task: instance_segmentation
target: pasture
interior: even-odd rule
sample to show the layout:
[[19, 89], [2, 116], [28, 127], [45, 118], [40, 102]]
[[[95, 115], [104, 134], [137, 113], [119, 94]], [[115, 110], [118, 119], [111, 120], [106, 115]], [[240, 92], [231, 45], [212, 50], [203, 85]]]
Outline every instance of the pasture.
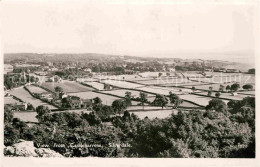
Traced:
[[[134, 97], [139, 97], [140, 93], [140, 91], [129, 90], [125, 89], [116, 89], [118, 90], [114, 90], [102, 91], [102, 92], [118, 96], [124, 97], [126, 92], [131, 92], [131, 95]], [[156, 95], [151, 94], [147, 94], [147, 97], [151, 97]]]
[[32, 85], [28, 86], [26, 86], [29, 91], [33, 93], [38, 93], [38, 94], [42, 93], [46, 93], [47, 91], [39, 87]]
[[4, 104], [19, 104], [20, 102], [12, 97], [4, 97]]
[[103, 104], [107, 105], [111, 105], [114, 100], [121, 99], [113, 96], [112, 96], [99, 93], [93, 92], [78, 92], [76, 93], [68, 93], [68, 95], [75, 96], [77, 96], [83, 99], [92, 99], [96, 97], [99, 97], [102, 101]]
[[96, 81], [92, 82], [88, 82], [84, 81], [86, 82], [82, 82], [89, 85], [99, 90], [104, 90], [104, 84], [103, 83], [95, 82]]
[[170, 90], [172, 93], [179, 94], [184, 94], [192, 92], [191, 89], [180, 88], [164, 87], [148, 86], [146, 87], [135, 88], [138, 90], [154, 93], [156, 94], [169, 95]]
[[72, 81], [64, 81], [59, 83], [57, 82], [46, 82], [41, 84], [41, 86], [42, 86], [52, 91], [55, 91], [55, 87], [58, 86], [60, 86], [63, 90], [63, 91], [67, 93], [78, 92], [85, 92], [94, 90], [93, 88], [82, 85], [79, 83]]
[[[241, 100], [246, 97], [250, 96], [249, 95], [239, 94], [232, 96], [232, 94], [230, 93], [220, 93], [220, 98], [224, 98], [232, 100]], [[206, 95], [209, 93], [205, 92], [202, 92], [197, 94]], [[215, 97], [215, 92], [213, 92], [211, 97]]]
[[[210, 100], [212, 100], [212, 99], [211, 97], [207, 97], [190, 94], [186, 94], [188, 95], [179, 95], [179, 97], [185, 100], [187, 100], [195, 103], [202, 106], [207, 106]], [[226, 103], [230, 100], [222, 100]]]
[[40, 100], [33, 97], [22, 87], [14, 89], [9, 92], [10, 94], [17, 97], [21, 99], [25, 102], [32, 104], [35, 108], [40, 105], [48, 106], [50, 110], [51, 109], [55, 109], [57, 108], [53, 106], [48, 104], [48, 103], [43, 102]]
[[134, 83], [123, 81], [109, 80], [103, 80], [102, 82], [110, 85], [122, 88], [132, 88], [143, 87], [144, 85]]

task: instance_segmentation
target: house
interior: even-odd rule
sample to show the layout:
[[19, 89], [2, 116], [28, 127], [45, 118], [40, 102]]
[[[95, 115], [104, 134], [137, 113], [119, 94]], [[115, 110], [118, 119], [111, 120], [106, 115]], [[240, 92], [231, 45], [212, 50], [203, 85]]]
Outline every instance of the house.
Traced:
[[27, 110], [28, 105], [26, 104], [28, 103], [23, 102], [22, 103], [16, 104], [12, 104], [12, 110], [16, 110], [23, 111]]
[[77, 108], [81, 108], [81, 103], [82, 103], [80, 98], [76, 96], [68, 96], [70, 97], [66, 97], [70, 99], [71, 104], [71, 108], [75, 108], [73, 109]]
[[51, 82], [59, 82], [57, 83], [62, 82], [62, 80], [59, 76], [55, 75], [55, 76], [49, 78], [48, 81]]
[[52, 101], [53, 99], [53, 94], [48, 92], [45, 92], [40, 94], [40, 98], [47, 99], [48, 101]]
[[82, 99], [81, 102], [81, 107], [83, 108], [87, 108], [92, 106], [92, 99]]
[[171, 72], [175, 72], [175, 68], [168, 68], [168, 71]]

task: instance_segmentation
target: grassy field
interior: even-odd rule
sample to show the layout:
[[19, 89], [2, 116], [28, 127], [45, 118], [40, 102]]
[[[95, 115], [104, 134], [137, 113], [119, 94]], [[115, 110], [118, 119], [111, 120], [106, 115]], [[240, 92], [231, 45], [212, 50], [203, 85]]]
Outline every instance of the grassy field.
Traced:
[[31, 91], [33, 93], [40, 93], [38, 94], [42, 93], [46, 93], [47, 91], [39, 87], [32, 85], [28, 86], [26, 86], [27, 88], [27, 90], [28, 88], [30, 92]]
[[175, 85], [173, 86], [180, 84], [188, 83], [193, 82], [185, 78], [159, 78], [157, 79], [151, 80], [135, 81], [136, 82], [141, 84], [150, 85]]
[[104, 90], [104, 84], [97, 82], [84, 82], [84, 83], [89, 85], [99, 90]]
[[4, 104], [15, 104], [15, 103], [19, 104], [20, 102], [16, 100], [12, 97], [4, 97]]
[[102, 100], [103, 104], [110, 105], [111, 105], [114, 100], [119, 99], [121, 99], [113, 96], [111, 96], [107, 95], [94, 92], [79, 92], [77, 93], [69, 93], [69, 95], [77, 96], [84, 99], [91, 99], [97, 97], [98, 97]]
[[19, 98], [28, 103], [32, 104], [35, 108], [40, 105], [48, 106], [50, 110], [51, 109], [55, 109], [57, 108], [53, 106], [48, 104], [49, 103], [45, 103], [40, 100], [33, 97], [23, 88], [21, 87], [22, 88], [17, 88], [12, 90], [9, 92], [10, 94], [15, 96]]
[[[140, 91], [136, 91], [124, 89], [118, 89], [116, 90], [102, 91], [102, 92], [111, 94], [119, 96], [124, 97], [126, 92], [127, 92], [127, 91], [132, 93], [130, 94], [134, 97], [139, 97], [140, 93]], [[152, 94], [147, 94], [148, 97], [156, 96]]]
[[14, 118], [18, 118], [23, 121], [26, 122], [38, 122], [38, 119], [36, 117], [37, 113], [36, 112], [20, 111], [15, 111], [14, 114]]
[[132, 83], [124, 81], [107, 80], [103, 80], [102, 82], [108, 84], [122, 88], [132, 88], [143, 87], [143, 85]]
[[238, 94], [248, 95], [255, 96], [256, 91], [245, 91], [241, 92], [238, 92]]
[[42, 86], [53, 91], [55, 91], [55, 87], [58, 86], [60, 86], [63, 90], [63, 91], [68, 93], [75, 92], [85, 92], [94, 90], [93, 88], [82, 85], [76, 82], [70, 81], [65, 81], [60, 83], [54, 82], [48, 82], [42, 83], [42, 85], [40, 86]]
[[[231, 95], [231, 93], [219, 93], [221, 94], [220, 97], [221, 98], [226, 98], [232, 100], [241, 100], [249, 95], [238, 94], [234, 96]], [[209, 93], [205, 92], [202, 92], [197, 94], [206, 95]], [[215, 93], [213, 92], [211, 97], [215, 97]]]
[[[186, 94], [188, 95], [179, 95], [182, 99], [190, 101], [200, 105], [204, 106], [208, 105], [209, 101], [213, 98], [209, 97], [207, 97], [190, 94]], [[226, 103], [229, 101], [227, 100], [222, 100]]]
[[136, 89], [149, 92], [157, 94], [168, 95], [169, 95], [170, 90], [173, 93], [178, 94], [182, 94], [191, 92], [191, 89], [179, 88], [162, 87], [151, 86], [146, 86], [148, 87], [144, 87], [136, 88]]

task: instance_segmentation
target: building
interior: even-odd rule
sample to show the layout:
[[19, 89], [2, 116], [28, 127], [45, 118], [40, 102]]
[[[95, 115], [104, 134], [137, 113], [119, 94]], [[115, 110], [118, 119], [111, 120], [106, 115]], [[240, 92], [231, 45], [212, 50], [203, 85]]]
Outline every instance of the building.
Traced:
[[6, 74], [10, 72], [13, 72], [13, 66], [9, 64], [4, 64], [4, 74]]
[[81, 102], [81, 107], [84, 108], [88, 108], [92, 106], [92, 99], [82, 99]]

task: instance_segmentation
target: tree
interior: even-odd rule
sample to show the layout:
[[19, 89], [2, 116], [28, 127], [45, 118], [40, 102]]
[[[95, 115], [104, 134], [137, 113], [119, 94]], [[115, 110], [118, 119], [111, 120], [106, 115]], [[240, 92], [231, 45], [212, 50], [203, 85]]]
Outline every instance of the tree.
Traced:
[[208, 91], [208, 96], [211, 96], [212, 95], [212, 91]]
[[50, 113], [52, 111], [46, 106], [41, 105], [37, 107], [36, 110], [37, 115], [36, 118], [40, 121], [38, 122], [42, 122], [44, 119], [44, 117], [45, 115]]
[[114, 101], [113, 100], [112, 107], [114, 109], [115, 113], [121, 114], [122, 112], [126, 107], [126, 106], [125, 102], [119, 99]]
[[158, 73], [158, 77], [161, 77], [163, 75], [160, 71], [160, 73]]
[[235, 91], [236, 91], [240, 88], [240, 84], [236, 83], [234, 83], [233, 85], [232, 83], [230, 90]]
[[132, 105], [131, 100], [131, 92], [127, 91], [126, 93], [125, 91], [125, 97], [124, 98], [126, 105], [127, 106], [128, 106]]
[[230, 85], [227, 85], [226, 88], [227, 91], [231, 89]]
[[212, 85], [211, 87], [210, 85], [209, 90], [212, 91], [213, 89]]
[[253, 68], [254, 69], [249, 69], [248, 72], [250, 74], [255, 74], [255, 69]]
[[216, 92], [215, 95], [218, 99], [219, 98], [221, 94], [218, 92]]
[[253, 89], [253, 85], [249, 84], [245, 84], [244, 86], [243, 84], [243, 89], [248, 90], [252, 90]]
[[99, 97], [95, 97], [94, 99], [93, 97], [93, 102], [94, 106], [101, 106], [102, 105], [102, 101]]
[[225, 91], [224, 90], [224, 85], [220, 85], [219, 90], [221, 92]]
[[60, 86], [56, 86], [55, 88], [55, 92], [58, 92], [59, 93], [63, 91], [63, 90]]
[[210, 100], [208, 105], [206, 106], [206, 110], [214, 110], [218, 112], [223, 112], [227, 111], [227, 107], [225, 103], [226, 102], [221, 101], [223, 100], [217, 99], [213, 99], [211, 100]]
[[192, 89], [193, 92], [197, 89], [193, 86]]
[[153, 104], [157, 106], [161, 106], [163, 110], [163, 108], [167, 105], [165, 104], [168, 104], [168, 100], [166, 96], [157, 94], [155, 100], [154, 98]]
[[148, 101], [147, 98], [147, 94], [142, 92], [140, 92], [139, 96], [139, 100], [140, 100], [142, 107], [143, 105], [143, 111], [144, 109], [144, 104]]
[[178, 95], [174, 94], [171, 92], [169, 94], [170, 103], [173, 104], [174, 104], [175, 108], [179, 108], [178, 107], [183, 101]]

